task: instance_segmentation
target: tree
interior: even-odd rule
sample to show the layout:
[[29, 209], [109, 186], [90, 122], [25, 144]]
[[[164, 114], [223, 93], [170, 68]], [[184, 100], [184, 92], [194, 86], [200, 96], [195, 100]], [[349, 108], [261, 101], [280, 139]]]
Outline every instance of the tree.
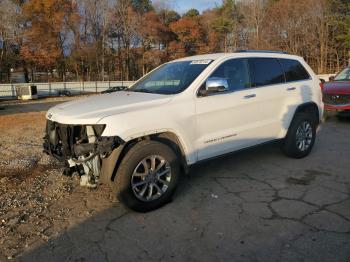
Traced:
[[137, 0], [0, 0], [0, 72], [0, 81], [4, 81], [5, 74], [8, 82], [10, 68], [22, 67], [47, 72], [57, 68], [63, 80], [66, 72], [75, 73], [75, 79], [100, 80], [112, 79], [121, 80], [130, 80], [138, 78], [160, 64], [175, 58], [196, 54], [218, 52], [231, 52], [238, 49], [276, 49], [303, 56], [315, 71], [321, 73], [335, 72], [350, 62], [350, 0], [222, 0], [221, 4], [200, 14], [196, 9], [188, 10], [182, 17], [172, 9], [170, 1], [163, 1]]
[[265, 39], [269, 44], [277, 49], [281, 49], [291, 53], [300, 55], [306, 58], [320, 74], [325, 71], [327, 60], [330, 54], [329, 44], [328, 5], [326, 0], [280, 0], [269, 8], [269, 17], [266, 21], [264, 35], [266, 35]]
[[172, 43], [172, 48], [173, 57], [177, 57], [185, 55], [193, 55], [201, 52], [201, 50], [205, 45], [203, 41], [204, 39], [204, 33], [202, 28], [198, 17], [187, 17], [185, 16], [178, 21], [171, 24], [170, 25], [171, 30], [177, 35], [177, 41]]
[[[140, 21], [139, 17], [133, 8], [131, 2], [128, 0], [118, 0], [112, 12], [112, 17], [114, 24], [112, 28], [113, 34], [116, 38], [117, 42], [119, 66], [121, 73], [122, 80], [123, 79], [129, 80], [131, 78], [130, 69], [131, 62], [130, 57], [131, 53], [130, 50], [132, 46], [138, 39], [138, 30]], [[122, 54], [122, 48], [126, 52]]]
[[[160, 51], [160, 47], [163, 40], [166, 41], [166, 37], [168, 33], [168, 28], [161, 22], [159, 18], [155, 12], [148, 12], [141, 17], [140, 27], [139, 31], [141, 40], [143, 53], [142, 58], [142, 69], [143, 75], [149, 71], [147, 64], [154, 64], [147, 62], [147, 58], [151, 58], [151, 50], [156, 48]], [[158, 53], [159, 56], [159, 52]]]
[[51, 70], [57, 65], [61, 74], [62, 80], [64, 80], [65, 72], [65, 65], [64, 61], [65, 53], [70, 49], [70, 35], [72, 32], [72, 27], [80, 20], [77, 11], [76, 6], [72, 1], [66, 0], [33, 0], [25, 3], [23, 9], [27, 23], [23, 46], [21, 50], [21, 54], [27, 61], [40, 66], [46, 70]]
[[199, 11], [196, 9], [191, 9], [187, 11], [183, 16], [184, 17], [192, 17], [190, 18], [196, 17], [200, 15]]
[[263, 23], [266, 18], [267, 10], [267, 0], [247, 0], [243, 2], [241, 6], [242, 10], [242, 14], [244, 14], [244, 22], [246, 27], [252, 32], [252, 36], [250, 42], [250, 46], [253, 48], [257, 49], [261, 49], [261, 45], [262, 29]]
[[131, 4], [133, 8], [136, 12], [140, 14], [144, 14], [149, 12], [154, 11], [154, 8], [151, 1], [149, 0], [131, 0]]
[[25, 65], [19, 55], [19, 51], [22, 43], [22, 32], [20, 6], [9, 0], [2, 0], [0, 3], [0, 83], [2, 80], [4, 75], [6, 76], [6, 80], [10, 82], [10, 68], [20, 64], [26, 69]]
[[232, 0], [224, 0], [222, 6], [216, 9], [216, 17], [212, 24], [212, 26], [216, 32], [218, 32], [224, 38], [223, 41], [224, 46], [223, 48], [225, 52], [232, 51], [236, 50], [238, 45], [238, 24], [242, 21], [242, 16], [239, 12], [236, 3]]
[[175, 22], [179, 20], [181, 17], [176, 11], [167, 9], [161, 9], [158, 14], [160, 20], [161, 20], [164, 25], [169, 26], [170, 24]]
[[[109, 4], [108, 0], [83, 0], [81, 4], [83, 27], [83, 33], [79, 32], [82, 36], [83, 44], [86, 46], [94, 46], [94, 54], [96, 58], [94, 63], [97, 73], [99, 79], [104, 80], [105, 78], [105, 71], [106, 67], [105, 63], [106, 55], [107, 36], [110, 25]], [[79, 44], [75, 47], [79, 50]]]
[[333, 47], [334, 45], [334, 51], [333, 49], [335, 59], [336, 67], [336, 71], [340, 70], [341, 59], [343, 58], [343, 63], [350, 64], [350, 3], [346, 0], [330, 0], [330, 6], [331, 10], [330, 11], [332, 15], [330, 17], [330, 38], [334, 40]]

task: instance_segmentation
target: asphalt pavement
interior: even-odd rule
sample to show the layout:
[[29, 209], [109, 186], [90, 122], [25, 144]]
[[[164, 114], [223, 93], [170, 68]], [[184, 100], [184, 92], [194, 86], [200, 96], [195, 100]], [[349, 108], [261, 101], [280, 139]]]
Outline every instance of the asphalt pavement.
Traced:
[[158, 210], [145, 214], [131, 212], [118, 203], [84, 221], [61, 232], [59, 236], [32, 250], [28, 250], [17, 259], [21, 261], [316, 261], [350, 261], [350, 118], [340, 120], [331, 115], [320, 129], [314, 149], [309, 157], [299, 160], [288, 158], [281, 154], [278, 145], [267, 145], [210, 161], [202, 164], [192, 169], [189, 176], [182, 179], [173, 202]]

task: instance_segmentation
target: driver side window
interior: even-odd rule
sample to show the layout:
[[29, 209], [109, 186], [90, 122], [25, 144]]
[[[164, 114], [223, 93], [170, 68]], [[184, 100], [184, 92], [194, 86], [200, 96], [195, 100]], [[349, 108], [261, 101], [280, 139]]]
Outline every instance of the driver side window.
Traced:
[[228, 83], [229, 89], [229, 91], [234, 91], [243, 89], [251, 87], [248, 67], [248, 63], [247, 59], [233, 59], [225, 62], [218, 67], [210, 77], [211, 78], [215, 77], [222, 78], [226, 79]]

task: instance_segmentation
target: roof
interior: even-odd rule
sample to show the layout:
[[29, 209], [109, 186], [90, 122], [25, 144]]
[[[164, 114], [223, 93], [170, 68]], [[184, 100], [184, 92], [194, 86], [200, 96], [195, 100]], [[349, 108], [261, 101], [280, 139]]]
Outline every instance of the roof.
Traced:
[[228, 55], [230, 53], [212, 53], [214, 54], [209, 54], [199, 55], [187, 57], [181, 58], [176, 60], [176, 61], [180, 61], [197, 60], [216, 60], [220, 58], [222, 58]]
[[259, 50], [242, 50], [232, 53], [218, 53], [199, 55], [181, 58], [174, 61], [183, 61], [204, 60], [216, 60], [229, 57], [245, 57], [249, 56], [262, 57], [287, 57], [296, 59], [300, 59], [301, 57], [284, 53], [284, 52], [275, 51]]

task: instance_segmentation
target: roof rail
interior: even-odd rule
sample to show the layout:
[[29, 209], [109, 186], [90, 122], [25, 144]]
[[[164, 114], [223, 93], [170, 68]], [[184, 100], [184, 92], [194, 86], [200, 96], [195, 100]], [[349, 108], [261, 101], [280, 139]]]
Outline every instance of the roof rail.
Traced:
[[285, 54], [289, 54], [286, 52], [282, 51], [266, 50], [236, 50], [235, 53], [245, 53], [245, 52], [249, 53], [247, 52], [252, 53], [272, 53]]

